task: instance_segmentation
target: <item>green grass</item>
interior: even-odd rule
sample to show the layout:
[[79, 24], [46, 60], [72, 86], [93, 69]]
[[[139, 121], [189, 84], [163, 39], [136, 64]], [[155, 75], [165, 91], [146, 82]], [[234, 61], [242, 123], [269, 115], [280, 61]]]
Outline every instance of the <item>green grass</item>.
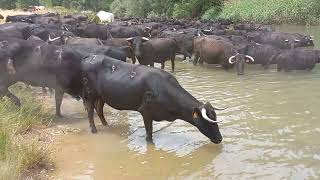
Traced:
[[251, 22], [268, 24], [273, 23], [307, 24], [318, 24], [320, 21], [320, 0], [235, 0], [233, 1], [226, 2], [222, 13], [220, 17], [233, 20], [237, 22]]
[[35, 128], [47, 124], [52, 118], [42, 106], [38, 100], [34, 98], [31, 92], [19, 86], [15, 86], [12, 91], [21, 98], [22, 102], [21, 108], [17, 108], [8, 100], [4, 98], [0, 101], [0, 179], [19, 179], [27, 177], [33, 178], [42, 170], [47, 169], [51, 166], [50, 151], [49, 147], [43, 143], [39, 142], [39, 136], [31, 133], [32, 128]]

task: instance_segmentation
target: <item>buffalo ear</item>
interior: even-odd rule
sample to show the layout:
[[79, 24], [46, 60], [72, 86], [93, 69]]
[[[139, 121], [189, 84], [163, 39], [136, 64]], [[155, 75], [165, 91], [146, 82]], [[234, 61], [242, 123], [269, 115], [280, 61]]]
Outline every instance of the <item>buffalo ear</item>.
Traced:
[[192, 117], [195, 119], [199, 117], [201, 117], [201, 112], [199, 108], [197, 107], [196, 109], [195, 107], [192, 113]]

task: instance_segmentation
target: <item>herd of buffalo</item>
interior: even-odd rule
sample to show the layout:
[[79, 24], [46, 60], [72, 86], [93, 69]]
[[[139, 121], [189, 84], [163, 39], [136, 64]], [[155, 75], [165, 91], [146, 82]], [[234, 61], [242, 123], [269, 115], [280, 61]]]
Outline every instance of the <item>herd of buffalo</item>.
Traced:
[[[118, 110], [131, 110], [140, 112], [143, 118], [147, 135], [146, 140], [152, 143], [153, 121], [173, 121], [177, 119], [183, 120], [193, 125], [214, 143], [219, 143], [223, 140], [217, 123], [222, 122], [217, 119], [215, 111], [220, 109], [214, 107], [209, 103], [200, 102], [184, 89], [180, 85], [173, 75], [165, 71], [151, 67], [156, 63], [161, 63], [161, 68], [164, 69], [166, 60], [171, 60], [172, 72], [175, 68], [175, 58], [177, 54], [183, 55], [184, 59], [193, 57], [193, 64], [218, 64], [225, 69], [235, 68], [238, 75], [243, 75], [245, 64], [260, 64], [267, 68], [272, 64], [277, 64], [278, 71], [303, 70], [312, 70], [320, 60], [320, 50], [304, 49], [298, 47], [314, 46], [312, 36], [279, 32], [275, 32], [271, 26], [254, 24], [236, 24], [227, 20], [205, 21], [172, 20], [152, 19], [124, 19], [107, 24], [98, 24], [88, 21], [87, 16], [79, 14], [63, 16], [53, 13], [41, 14], [8, 16], [5, 23], [0, 25], [0, 98], [5, 96], [12, 100], [16, 105], [20, 106], [20, 99], [7, 89], [12, 85], [19, 81], [29, 85], [47, 88], [55, 89], [56, 115], [61, 116], [60, 109], [64, 92], [76, 98], [82, 99], [87, 112], [92, 133], [97, 132], [93, 117], [95, 109], [103, 125], [108, 125], [103, 113], [104, 103]], [[128, 57], [132, 63], [127, 63]], [[140, 65], [135, 65], [137, 59]]]

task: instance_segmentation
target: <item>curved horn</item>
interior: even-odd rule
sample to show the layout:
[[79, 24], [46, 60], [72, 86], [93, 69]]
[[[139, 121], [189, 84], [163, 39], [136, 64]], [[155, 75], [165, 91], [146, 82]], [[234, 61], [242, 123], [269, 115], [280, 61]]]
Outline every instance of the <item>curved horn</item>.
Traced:
[[246, 55], [244, 56], [249, 59], [253, 62], [254, 62], [254, 58], [252, 56]]
[[211, 32], [212, 30], [212, 25], [209, 30], [202, 30], [205, 32]]
[[130, 41], [134, 39], [131, 37], [132, 38], [127, 38], [126, 41]]
[[69, 31], [69, 29], [65, 26], [62, 27], [67, 31]]
[[286, 39], [285, 42], [288, 42], [290, 40]]
[[147, 37], [142, 37], [143, 40], [148, 41], [151, 39], [145, 38]]
[[149, 29], [149, 30], [153, 28], [147, 26], [146, 28], [145, 26], [145, 29]]
[[295, 39], [295, 42], [300, 42], [300, 40], [299, 39]]
[[220, 121], [210, 119], [207, 115], [206, 112], [207, 112], [205, 108], [202, 108], [201, 113], [203, 118], [208, 121], [214, 123], [219, 123], [223, 121], [224, 120], [218, 120]]
[[215, 111], [216, 110], [220, 111], [228, 109], [228, 107], [224, 108], [219, 108], [213, 107]]
[[52, 39], [50, 33], [49, 35], [49, 41], [52, 42], [61, 38], [62, 37], [57, 37]]
[[238, 55], [238, 53], [235, 55], [230, 57], [229, 60], [228, 60], [230, 64], [234, 64], [236, 62], [232, 60]]

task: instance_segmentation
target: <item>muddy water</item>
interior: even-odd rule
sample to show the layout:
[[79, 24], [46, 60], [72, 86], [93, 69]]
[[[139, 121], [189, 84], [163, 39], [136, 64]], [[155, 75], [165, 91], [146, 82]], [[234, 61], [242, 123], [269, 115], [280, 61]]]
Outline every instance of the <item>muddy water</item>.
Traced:
[[[126, 111], [122, 112], [106, 107], [105, 114], [111, 126], [107, 127], [102, 126], [97, 117], [98, 134], [92, 135], [81, 103], [71, 99], [64, 99], [62, 111], [65, 116], [63, 123], [71, 127], [79, 128], [80, 132], [67, 135], [61, 139], [57, 147], [58, 151], [55, 158], [57, 169], [52, 175], [52, 179], [75, 179], [80, 180], [95, 179], [99, 180], [110, 179], [320, 179], [320, 109], [320, 65], [311, 72], [303, 72], [277, 73], [275, 67], [265, 70], [258, 66], [245, 67], [246, 75], [238, 78], [233, 71], [226, 72], [215, 66], [194, 66], [189, 63], [177, 62], [175, 75], [181, 84], [196, 97], [202, 101], [209, 101], [214, 105], [220, 107], [230, 107], [226, 110], [218, 112], [218, 118], [225, 120], [219, 127], [224, 138], [222, 144], [217, 145], [213, 144], [193, 127], [179, 120], [172, 123], [162, 122], [154, 124], [154, 146], [146, 144], [142, 118], [138, 113]], [[167, 71], [171, 68], [168, 62]]]

